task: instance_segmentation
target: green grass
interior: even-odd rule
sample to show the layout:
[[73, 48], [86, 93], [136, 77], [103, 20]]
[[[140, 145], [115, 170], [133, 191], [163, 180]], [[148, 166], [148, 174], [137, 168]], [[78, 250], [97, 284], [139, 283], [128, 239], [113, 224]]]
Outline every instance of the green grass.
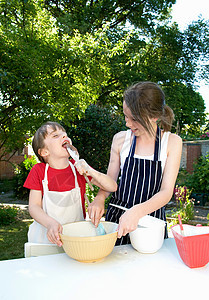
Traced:
[[14, 222], [8, 225], [2, 226], [0, 228], [0, 260], [7, 260], [12, 259], [23, 258], [24, 256], [24, 245], [26, 241], [27, 243], [27, 235], [29, 226], [32, 222], [34, 220], [24, 220], [23, 216], [21, 220], [19, 216], [18, 219]]
[[[17, 210], [17, 214], [12, 215], [11, 211], [6, 211], [8, 206], [9, 205], [5, 206], [5, 211], [1, 212], [0, 217], [0, 260], [4, 260], [15, 259], [24, 257], [24, 245], [28, 240], [27, 235], [29, 226], [33, 221], [30, 216], [28, 211], [25, 209], [19, 209], [14, 203], [13, 205], [15, 199], [13, 193], [8, 196], [8, 192], [14, 192], [14, 183], [15, 185], [14, 179], [6, 179], [4, 180], [0, 180], [0, 201], [4, 202], [6, 195], [6, 203], [11, 203], [13, 208]], [[2, 222], [2, 217], [4, 221], [9, 219], [8, 225], [6, 225], [6, 222]], [[2, 204], [4, 203], [0, 204], [2, 210]]]

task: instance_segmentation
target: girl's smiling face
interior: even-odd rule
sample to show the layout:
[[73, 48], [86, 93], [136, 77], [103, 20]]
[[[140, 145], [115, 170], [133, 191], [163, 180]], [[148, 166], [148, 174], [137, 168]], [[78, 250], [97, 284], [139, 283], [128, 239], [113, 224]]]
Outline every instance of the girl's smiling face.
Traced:
[[134, 119], [130, 110], [124, 100], [123, 105], [123, 111], [125, 118], [127, 128], [128, 126], [131, 129], [135, 136], [139, 136], [140, 135], [146, 131], [144, 127], [138, 122]]
[[[133, 115], [132, 115], [131, 111], [127, 105], [125, 101], [123, 101], [123, 111], [125, 118], [127, 128], [128, 127], [131, 129], [135, 136], [139, 136], [146, 133], [146, 134], [153, 135], [146, 130], [144, 126], [134, 119]], [[156, 132], [157, 124], [156, 125], [157, 118], [151, 118], [149, 117], [147, 118], [150, 125], [152, 129], [153, 127], [153, 131]]]

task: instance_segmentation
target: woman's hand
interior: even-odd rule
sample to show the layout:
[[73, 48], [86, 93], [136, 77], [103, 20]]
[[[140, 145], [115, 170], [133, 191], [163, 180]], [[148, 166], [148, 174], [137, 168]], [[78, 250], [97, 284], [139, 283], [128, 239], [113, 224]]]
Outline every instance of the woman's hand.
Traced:
[[104, 200], [100, 200], [102, 199], [98, 197], [95, 197], [94, 201], [91, 203], [89, 205], [87, 210], [90, 218], [93, 224], [97, 227], [104, 213]]
[[48, 225], [47, 228], [47, 237], [50, 242], [54, 244], [57, 244], [60, 248], [62, 245], [62, 243], [60, 238], [59, 233], [62, 233], [63, 229], [62, 225], [55, 220], [53, 218]]
[[88, 164], [84, 159], [81, 159], [75, 163], [75, 166], [78, 171], [81, 174], [79, 175], [84, 175], [85, 173], [88, 177], [90, 175], [89, 173], [91, 169], [91, 168]]
[[120, 238], [128, 233], [135, 230], [137, 227], [139, 220], [138, 212], [138, 208], [134, 206], [128, 210], [121, 216], [119, 220], [118, 233], [118, 238]]

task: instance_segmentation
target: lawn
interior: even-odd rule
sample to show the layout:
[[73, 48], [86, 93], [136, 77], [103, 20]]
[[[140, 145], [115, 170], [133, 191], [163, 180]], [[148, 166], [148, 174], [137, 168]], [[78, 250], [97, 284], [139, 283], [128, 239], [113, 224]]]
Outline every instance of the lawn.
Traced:
[[[25, 209], [19, 209], [14, 221], [8, 225], [0, 225], [0, 260], [4, 260], [20, 258], [24, 258], [24, 245], [27, 240], [27, 234], [29, 225], [33, 222], [27, 210]], [[14, 187], [14, 180], [2, 180], [0, 183], [0, 203], [9, 203], [13, 204], [13, 207], [17, 207], [14, 202], [17, 200], [12, 192]], [[1, 215], [2, 219], [5, 216]]]
[[28, 226], [29, 226], [31, 222], [18, 221], [14, 223], [6, 226], [1, 226], [0, 231], [0, 260], [6, 260], [10, 259], [23, 258], [24, 256], [24, 243], [27, 242], [27, 238]]
[[8, 225], [1, 225], [0, 228], [0, 260], [6, 260], [10, 259], [23, 258], [24, 256], [24, 245], [26, 241], [27, 243], [27, 234], [29, 225], [31, 224], [33, 220], [31, 219], [27, 210], [19, 210], [17, 217], [16, 217], [14, 222]]

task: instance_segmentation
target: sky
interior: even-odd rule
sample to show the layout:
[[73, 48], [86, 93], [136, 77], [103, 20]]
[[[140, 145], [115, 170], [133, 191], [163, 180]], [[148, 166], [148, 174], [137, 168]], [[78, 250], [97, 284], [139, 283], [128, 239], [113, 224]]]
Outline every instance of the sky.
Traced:
[[[209, 20], [209, 1], [207, 0], [177, 0], [175, 5], [173, 5], [172, 15], [173, 19], [173, 21], [177, 22], [181, 30], [184, 30], [187, 26], [189, 24], [193, 21], [197, 20], [200, 15], [205, 19]], [[199, 89], [197, 90], [202, 96], [205, 102], [206, 108], [206, 112], [208, 112], [209, 114], [209, 84], [206, 85], [204, 82], [202, 82]]]

